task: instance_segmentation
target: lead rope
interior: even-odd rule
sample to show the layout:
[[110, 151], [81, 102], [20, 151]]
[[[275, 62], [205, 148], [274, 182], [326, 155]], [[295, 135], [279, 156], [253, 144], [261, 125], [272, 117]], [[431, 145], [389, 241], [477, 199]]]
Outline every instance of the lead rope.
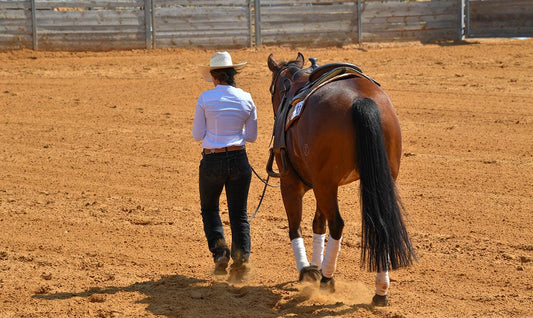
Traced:
[[[257, 207], [254, 213], [251, 217], [247, 218], [249, 223], [257, 214], [261, 206], [266, 190], [268, 186], [271, 187], [276, 188], [281, 186], [279, 185], [273, 185], [268, 183], [270, 176], [268, 175], [266, 179], [266, 180], [260, 177], [259, 175], [251, 165], [251, 169], [260, 181], [264, 183], [264, 187]], [[272, 142], [274, 136], [273, 135], [269, 144], [269, 148], [271, 146]]]

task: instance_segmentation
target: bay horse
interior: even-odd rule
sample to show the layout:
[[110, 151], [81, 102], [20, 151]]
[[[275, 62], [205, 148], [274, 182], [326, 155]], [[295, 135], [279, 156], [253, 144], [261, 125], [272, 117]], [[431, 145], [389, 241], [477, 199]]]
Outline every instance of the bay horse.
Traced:
[[[270, 176], [280, 177], [281, 193], [288, 220], [290, 238], [300, 280], [320, 281], [320, 287], [334, 293], [334, 274], [340, 249], [344, 223], [338, 207], [338, 187], [360, 180], [359, 193], [362, 213], [361, 266], [376, 272], [376, 292], [372, 300], [373, 305], [384, 306], [388, 304], [387, 294], [390, 284], [388, 270], [411, 265], [416, 258], [404, 221], [404, 209], [395, 186], [395, 181], [399, 172], [402, 149], [401, 131], [399, 121], [390, 99], [378, 83], [362, 73], [358, 67], [350, 64], [354, 70], [353, 74], [327, 81], [315, 87], [303, 97], [297, 120], [289, 124], [291, 104], [292, 100], [310, 85], [311, 79], [315, 79], [335, 66], [346, 66], [342, 63], [328, 64], [318, 67], [315, 59], [311, 58], [312, 66], [304, 69], [305, 60], [302, 54], [298, 53], [297, 59], [287, 62], [277, 62], [271, 53], [268, 58], [268, 66], [273, 75], [270, 90], [275, 117], [274, 130], [274, 147], [270, 149], [270, 157], [266, 168]], [[313, 221], [313, 246], [311, 262], [308, 261], [300, 226], [302, 219], [302, 200], [305, 193], [312, 188], [316, 201], [316, 209]], [[275, 158], [279, 173], [272, 171], [272, 159]], [[329, 234], [324, 253], [327, 223]]]

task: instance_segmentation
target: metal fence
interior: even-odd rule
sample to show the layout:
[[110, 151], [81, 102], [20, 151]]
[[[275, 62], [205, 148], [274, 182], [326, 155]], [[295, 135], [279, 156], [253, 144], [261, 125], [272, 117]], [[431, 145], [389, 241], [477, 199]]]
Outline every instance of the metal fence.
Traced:
[[392, 0], [158, 0], [0, 0], [0, 49], [29, 48], [43, 50], [102, 50], [140, 48], [181, 47], [242, 47], [266, 44], [275, 45], [280, 44], [324, 46], [368, 42], [415, 41], [429, 42], [461, 40], [465, 37], [533, 36], [533, 0], [422, 0], [414, 1]]

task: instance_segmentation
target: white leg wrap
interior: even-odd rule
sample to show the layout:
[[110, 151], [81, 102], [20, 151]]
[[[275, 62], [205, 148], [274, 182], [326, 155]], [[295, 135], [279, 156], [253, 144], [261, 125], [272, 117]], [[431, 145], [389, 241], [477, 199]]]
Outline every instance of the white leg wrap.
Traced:
[[303, 238], [299, 238], [293, 239], [291, 242], [298, 272], [299, 272], [303, 269], [302, 268], [309, 266], [309, 262], [308, 261], [304, 244]]
[[336, 270], [336, 265], [338, 256], [340, 249], [342, 237], [338, 240], [333, 239], [330, 234], [328, 238], [324, 259], [322, 263], [322, 273], [324, 277], [331, 278]]
[[313, 247], [311, 265], [317, 266], [319, 269], [322, 267], [324, 248], [324, 246], [326, 234], [315, 234], [314, 232], [313, 237]]
[[390, 281], [388, 273], [388, 271], [384, 271], [382, 272], [378, 272], [376, 276], [376, 288], [375, 293], [378, 295], [383, 296], [387, 295], [388, 289], [389, 289]]

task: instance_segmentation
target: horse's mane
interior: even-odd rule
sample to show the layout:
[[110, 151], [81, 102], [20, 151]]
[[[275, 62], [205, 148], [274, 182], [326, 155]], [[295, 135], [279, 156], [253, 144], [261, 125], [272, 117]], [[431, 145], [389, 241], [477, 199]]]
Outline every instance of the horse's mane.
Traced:
[[287, 62], [285, 61], [283, 61], [279, 63], [280, 66], [288, 68], [292, 74], [293, 73], [299, 71], [301, 68], [297, 66], [298, 62], [297, 60], [292, 60]]

